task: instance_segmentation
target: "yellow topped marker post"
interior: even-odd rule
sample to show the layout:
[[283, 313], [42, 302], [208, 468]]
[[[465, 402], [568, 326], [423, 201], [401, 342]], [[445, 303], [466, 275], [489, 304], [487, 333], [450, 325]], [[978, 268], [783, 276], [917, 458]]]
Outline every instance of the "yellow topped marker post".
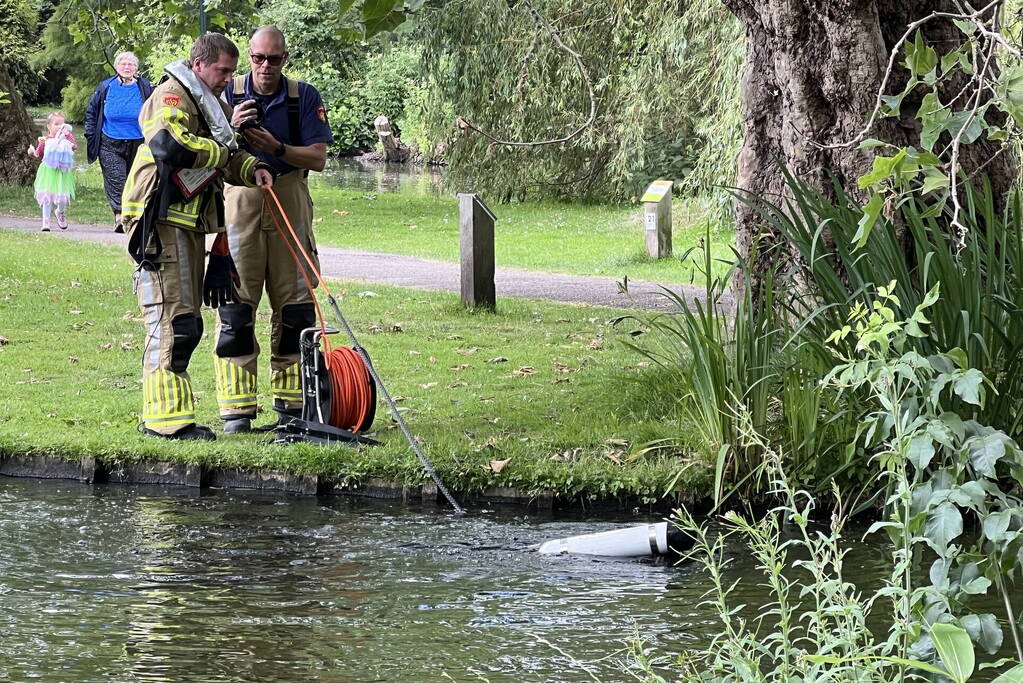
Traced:
[[670, 257], [672, 252], [672, 192], [673, 182], [669, 180], [658, 180], [651, 183], [641, 199], [644, 209], [645, 235], [646, 250], [650, 257], [657, 259]]

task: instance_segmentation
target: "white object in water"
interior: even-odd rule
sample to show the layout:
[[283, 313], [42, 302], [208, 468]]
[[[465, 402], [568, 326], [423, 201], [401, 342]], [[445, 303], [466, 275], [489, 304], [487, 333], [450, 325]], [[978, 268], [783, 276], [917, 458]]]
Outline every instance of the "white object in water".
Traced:
[[580, 554], [613, 557], [636, 557], [666, 554], [669, 550], [668, 539], [668, 522], [660, 522], [622, 529], [587, 534], [548, 541], [539, 546], [539, 554]]

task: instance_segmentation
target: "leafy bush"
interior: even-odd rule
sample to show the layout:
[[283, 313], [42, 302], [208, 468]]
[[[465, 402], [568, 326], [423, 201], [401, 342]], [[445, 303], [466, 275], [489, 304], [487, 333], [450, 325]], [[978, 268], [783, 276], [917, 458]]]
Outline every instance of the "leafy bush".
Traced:
[[[677, 512], [683, 527], [697, 542], [691, 557], [707, 570], [711, 585], [708, 602], [716, 607], [723, 628], [708, 647], [686, 653], [679, 660], [686, 681], [759, 680], [767, 681], [826, 680], [886, 681], [927, 673], [959, 682], [969, 680], [976, 671], [975, 647], [995, 655], [1004, 644], [1003, 625], [1012, 635], [1018, 666], [1001, 659], [998, 683], [1009, 683], [1023, 678], [1023, 650], [1011, 598], [1017, 571], [1023, 562], [1023, 501], [1000, 488], [1001, 481], [1023, 486], [1023, 451], [1006, 435], [944, 408], [947, 399], [956, 405], [983, 405], [985, 395], [983, 374], [964, 366], [961, 351], [923, 357], [912, 349], [913, 340], [922, 338], [940, 289], [936, 285], [904, 322], [897, 317], [896, 308], [902, 306], [891, 285], [869, 290], [871, 304], [856, 303], [845, 324], [829, 337], [831, 343], [854, 348], [826, 379], [829, 389], [866, 391], [871, 409], [867, 422], [870, 446], [879, 448], [875, 461], [889, 484], [885, 520], [874, 525], [868, 533], [886, 532], [892, 542], [891, 572], [883, 588], [869, 594], [845, 579], [842, 502], [838, 500], [829, 530], [813, 527], [814, 497], [791, 486], [780, 455], [754, 431], [747, 412], [737, 412], [741, 435], [765, 454], [765, 466], [781, 504], [758, 522], [732, 512], [723, 517], [725, 533], [715, 539], [685, 511]], [[749, 621], [729, 599], [736, 584], [727, 579], [726, 538], [737, 537], [757, 561], [770, 599]], [[973, 611], [970, 603], [993, 588], [1003, 599], [1003, 614]], [[974, 542], [964, 537], [963, 514], [976, 518], [980, 534]], [[888, 622], [888, 630], [867, 628], [868, 620]], [[925, 577], [917, 569], [921, 561], [932, 562]]]

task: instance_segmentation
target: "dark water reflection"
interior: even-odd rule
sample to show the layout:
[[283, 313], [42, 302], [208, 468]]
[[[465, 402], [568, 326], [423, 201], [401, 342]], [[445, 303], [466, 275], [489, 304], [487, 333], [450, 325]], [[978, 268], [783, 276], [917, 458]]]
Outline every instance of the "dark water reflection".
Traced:
[[352, 158], [330, 158], [323, 174], [313, 175], [313, 182], [341, 188], [359, 190], [369, 193], [400, 193], [426, 195], [440, 195], [443, 191], [443, 167], [418, 165], [394, 164], [379, 162], [361, 162]]
[[[537, 555], [532, 549], [546, 539], [621, 525], [597, 520], [563, 520], [481, 510], [459, 521], [439, 511], [354, 503], [339, 499], [271, 498], [257, 494], [63, 483], [0, 479], [0, 680], [87, 681], [548, 681], [629, 680], [625, 642], [638, 635], [661, 655], [706, 643], [719, 628], [713, 610], [699, 604], [707, 586], [702, 574], [689, 567]], [[857, 543], [848, 562], [860, 578], [880, 577], [887, 569], [880, 549]], [[735, 594], [736, 602], [759, 603], [764, 591], [751, 580]], [[736, 574], [754, 573], [749, 557], [739, 551], [733, 556]]]

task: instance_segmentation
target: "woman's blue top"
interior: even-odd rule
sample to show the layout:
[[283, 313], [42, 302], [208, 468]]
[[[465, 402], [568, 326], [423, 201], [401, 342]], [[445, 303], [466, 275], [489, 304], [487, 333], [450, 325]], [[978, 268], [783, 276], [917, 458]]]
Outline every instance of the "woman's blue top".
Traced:
[[143, 102], [141, 93], [137, 83], [125, 85], [116, 80], [108, 87], [103, 113], [104, 117], [102, 133], [110, 138], [119, 139], [139, 139], [143, 137], [138, 118]]

